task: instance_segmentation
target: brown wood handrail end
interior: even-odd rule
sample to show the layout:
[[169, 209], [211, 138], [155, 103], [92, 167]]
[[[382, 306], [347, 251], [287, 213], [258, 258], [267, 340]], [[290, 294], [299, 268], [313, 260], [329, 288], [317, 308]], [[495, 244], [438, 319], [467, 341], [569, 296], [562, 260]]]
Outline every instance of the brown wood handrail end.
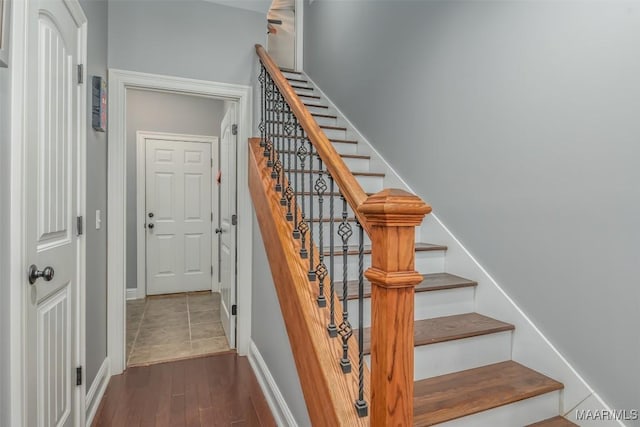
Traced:
[[374, 285], [385, 288], [392, 289], [414, 287], [423, 281], [424, 277], [417, 271], [407, 271], [387, 272], [375, 267], [371, 267], [364, 273], [366, 278]]

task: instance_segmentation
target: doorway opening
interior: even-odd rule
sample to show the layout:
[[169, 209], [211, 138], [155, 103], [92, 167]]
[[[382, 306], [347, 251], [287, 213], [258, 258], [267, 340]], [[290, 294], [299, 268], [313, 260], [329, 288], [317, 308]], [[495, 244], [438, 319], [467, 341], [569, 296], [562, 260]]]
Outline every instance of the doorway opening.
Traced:
[[[246, 168], [246, 148], [240, 142], [251, 134], [250, 87], [114, 70], [110, 70], [112, 120], [109, 129], [112, 143], [109, 148], [109, 254], [108, 349], [112, 375], [122, 372], [126, 367], [199, 356], [236, 348], [239, 354], [246, 354], [249, 345], [251, 270], [235, 268], [237, 263], [250, 264], [251, 248], [251, 217], [236, 214], [249, 211], [250, 200], [235, 191], [247, 182], [242, 173]], [[248, 311], [236, 316], [237, 299]], [[143, 121], [133, 113], [142, 111]], [[175, 123], [179, 115], [184, 122], [180, 125]], [[147, 120], [157, 119], [157, 126]]]

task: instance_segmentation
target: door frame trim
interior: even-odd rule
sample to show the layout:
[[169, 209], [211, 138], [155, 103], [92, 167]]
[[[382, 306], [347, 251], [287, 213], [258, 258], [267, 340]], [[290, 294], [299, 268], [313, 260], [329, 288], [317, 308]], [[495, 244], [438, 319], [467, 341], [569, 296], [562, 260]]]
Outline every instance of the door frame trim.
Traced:
[[[146, 220], [145, 212], [146, 190], [146, 139], [157, 139], [171, 141], [184, 141], [210, 144], [212, 156], [215, 148], [219, 147], [219, 137], [148, 131], [136, 131], [136, 150], [137, 176], [136, 185], [137, 217], [138, 225], [136, 229], [137, 251], [137, 282], [136, 295], [137, 299], [145, 298], [147, 286], [146, 279], [146, 238], [146, 228], [142, 227]], [[214, 229], [214, 224], [218, 224], [219, 214], [214, 205], [219, 204], [219, 188], [211, 182], [212, 209], [213, 215], [211, 240], [212, 252], [212, 264], [218, 257], [218, 248], [214, 243], [215, 237], [213, 233]], [[219, 288], [217, 276], [211, 275], [211, 290], [215, 291], [215, 287]], [[212, 167], [212, 179], [214, 176], [214, 171]]]
[[[13, 1], [10, 10], [10, 66], [11, 72], [10, 105], [11, 116], [10, 121], [10, 159], [9, 260], [9, 293], [9, 382], [10, 394], [9, 415], [10, 425], [21, 426], [26, 419], [27, 404], [26, 387], [28, 365], [23, 362], [26, 351], [26, 315], [25, 306], [28, 295], [25, 267], [28, 263], [26, 256], [26, 224], [24, 220], [26, 212], [25, 176], [29, 169], [25, 152], [29, 124], [27, 106], [28, 74], [29, 18], [32, 2]], [[88, 85], [86, 77], [88, 20], [78, 0], [63, 0], [80, 29], [78, 63], [84, 64], [84, 82], [78, 102], [78, 145], [78, 175], [79, 185], [77, 214], [86, 218], [86, 193], [87, 97]], [[86, 234], [79, 239], [78, 268], [78, 288], [75, 307], [77, 323], [75, 327], [78, 348], [73, 348], [80, 366], [86, 366], [86, 300]], [[76, 403], [74, 418], [84, 425], [86, 414], [86, 376], [81, 385], [72, 390]]]
[[[109, 102], [110, 110], [108, 156], [108, 251], [107, 352], [111, 362], [111, 375], [123, 373], [125, 366], [125, 357], [126, 251], [126, 89], [138, 89], [205, 96], [225, 100], [236, 101], [238, 105], [237, 188], [242, 190], [248, 188], [248, 141], [252, 131], [252, 87], [248, 86], [152, 74], [115, 69], [109, 69]], [[248, 355], [251, 333], [252, 239], [252, 203], [248, 191], [238, 191], [237, 207], [238, 211], [238, 252], [237, 263], [242, 266], [237, 273], [238, 305], [242, 307], [236, 319], [237, 335], [237, 350], [240, 355]]]

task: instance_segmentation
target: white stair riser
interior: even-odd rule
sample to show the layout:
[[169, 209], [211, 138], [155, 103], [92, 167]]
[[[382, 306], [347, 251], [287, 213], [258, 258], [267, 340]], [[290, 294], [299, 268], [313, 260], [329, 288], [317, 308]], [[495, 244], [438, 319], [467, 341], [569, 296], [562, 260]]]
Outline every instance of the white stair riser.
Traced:
[[[308, 219], [311, 205], [313, 208], [314, 218], [318, 218], [320, 213], [320, 204], [317, 195], [313, 195], [313, 203], [311, 203], [311, 198], [309, 194], [304, 194], [304, 203], [301, 194], [297, 194], [297, 203], [301, 210], [303, 206]], [[341, 220], [343, 209], [343, 203], [341, 197], [337, 196], [334, 196], [334, 213], [333, 217]], [[322, 213], [324, 218], [330, 218], [331, 208], [330, 197], [325, 196], [322, 205]], [[353, 218], [354, 216], [353, 209], [347, 203], [347, 218]], [[305, 187], [307, 193], [309, 189], [309, 185], [307, 180], [306, 182]], [[351, 223], [354, 228], [356, 223]]]
[[329, 139], [347, 139], [347, 133], [345, 130], [341, 130], [322, 128], [322, 130]]
[[[414, 380], [424, 379], [510, 360], [511, 356], [511, 332], [504, 332], [497, 334], [492, 334], [434, 344], [414, 347]], [[367, 354], [366, 359], [367, 364], [371, 367], [371, 357]]]
[[305, 104], [316, 105], [327, 105], [326, 101], [325, 101], [321, 99], [312, 98], [302, 97], [301, 99]]
[[560, 392], [557, 391], [531, 398], [461, 418], [437, 425], [441, 427], [510, 427], [527, 425], [553, 417], [560, 414]]
[[[384, 178], [379, 176], [367, 176], [357, 175], [356, 178], [365, 192], [370, 193], [376, 193], [383, 190]], [[311, 174], [307, 173], [298, 172], [297, 177], [299, 186], [298, 190], [302, 190], [302, 185], [304, 182], [304, 190], [309, 191], [310, 186], [309, 184], [311, 176], [311, 183], [314, 184], [320, 175], [316, 173]], [[308, 169], [309, 165], [305, 161], [305, 169]], [[292, 173], [291, 179], [295, 181], [295, 177]], [[299, 163], [298, 168], [302, 167]], [[327, 180], [326, 175], [324, 180]]]
[[[416, 293], [414, 319], [419, 320], [436, 317], [468, 313], [473, 311], [473, 292], [469, 287], [449, 290], [421, 292]], [[358, 328], [358, 299], [353, 299], [348, 301], [349, 318], [354, 328]], [[366, 298], [363, 303], [364, 309], [364, 327], [371, 327], [371, 302], [370, 298]], [[341, 293], [343, 288], [337, 285], [336, 292]], [[326, 286], [327, 292], [330, 287]]]
[[501, 362], [511, 360], [512, 331], [498, 333], [480, 336], [417, 347], [414, 353], [414, 380], [424, 379]]
[[[336, 126], [337, 124], [337, 119], [335, 118], [329, 118], [323, 117], [313, 116], [317, 123], [320, 125]], [[323, 114], [325, 113], [320, 113]]]
[[308, 105], [306, 106], [309, 112], [312, 113], [328, 114], [332, 114], [332, 110], [329, 108], [322, 108], [316, 107], [313, 105], [318, 105], [318, 103], [307, 102], [309, 101], [305, 99], [302, 99], [303, 103]]
[[[444, 272], [445, 260], [445, 251], [420, 251], [416, 252], [415, 263], [415, 270], [423, 274], [432, 273], [439, 273]], [[357, 278], [358, 270], [358, 257], [355, 255], [348, 255], [348, 280], [352, 280]], [[335, 256], [335, 262], [336, 270], [338, 273], [337, 279], [342, 280], [342, 256]], [[365, 271], [371, 264], [371, 254], [364, 256]], [[428, 316], [432, 318], [437, 316]]]
[[[369, 172], [370, 163], [369, 159], [342, 157], [343, 160], [349, 169], [349, 170], [357, 172]], [[283, 162], [285, 162], [285, 166], [288, 167], [290, 161], [290, 165], [295, 165], [295, 155], [291, 153], [281, 153], [279, 155]], [[320, 165], [316, 157], [314, 161], [314, 166]], [[308, 160], [306, 160], [304, 164], [308, 166]], [[327, 169], [326, 168], [323, 161], [323, 168]], [[300, 164], [299, 158], [297, 163]], [[285, 147], [287, 150], [288, 148], [286, 145]]]

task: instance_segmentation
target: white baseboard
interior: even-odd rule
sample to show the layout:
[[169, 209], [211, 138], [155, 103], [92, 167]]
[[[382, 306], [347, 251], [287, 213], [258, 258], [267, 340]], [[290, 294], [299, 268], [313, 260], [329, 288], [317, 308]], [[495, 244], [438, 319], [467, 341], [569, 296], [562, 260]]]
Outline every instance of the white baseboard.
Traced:
[[133, 300], [141, 298], [141, 297], [138, 296], [138, 289], [136, 288], [127, 288], [126, 291], [126, 299], [129, 300]]
[[111, 376], [109, 358], [107, 357], [103, 362], [96, 376], [87, 393], [85, 401], [86, 405], [85, 411], [86, 415], [86, 426], [89, 427], [92, 423], [105, 392]]
[[273, 415], [277, 425], [281, 427], [297, 427], [297, 424], [287, 404], [258, 349], [252, 340], [249, 349], [248, 358], [251, 365]]

